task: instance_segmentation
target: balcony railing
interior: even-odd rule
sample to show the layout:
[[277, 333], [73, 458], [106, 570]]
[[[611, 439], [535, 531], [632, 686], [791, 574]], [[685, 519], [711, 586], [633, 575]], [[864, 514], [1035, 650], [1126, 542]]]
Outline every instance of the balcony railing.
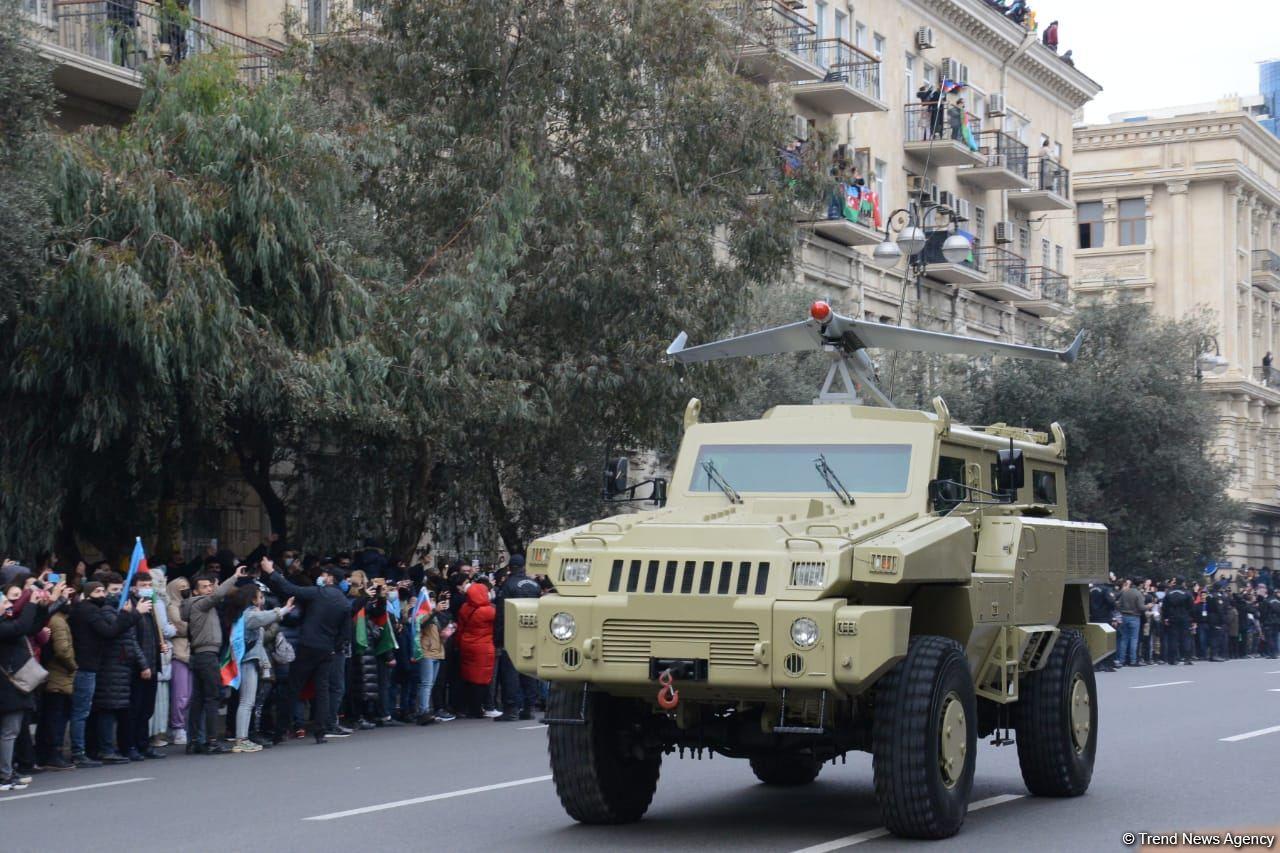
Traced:
[[863, 95], [878, 99], [880, 95], [880, 60], [841, 38], [812, 39], [807, 44], [807, 51], [812, 61], [826, 72], [824, 82], [839, 81], [847, 84]]
[[975, 253], [979, 260], [980, 268], [988, 273], [988, 280], [992, 282], [1027, 289], [1029, 282], [1029, 268], [1024, 258], [1006, 249], [996, 246], [976, 248]]
[[798, 12], [787, 3], [776, 0], [727, 0], [714, 5], [712, 11], [719, 19], [742, 35], [747, 43], [754, 45], [763, 45], [800, 54], [813, 41], [817, 28], [815, 23]]
[[1047, 157], [1034, 157], [1029, 159], [1029, 168], [1027, 176], [1033, 181], [1033, 189], [1051, 192], [1064, 198], [1070, 198], [1070, 171], [1064, 167], [1057, 161]]
[[272, 77], [280, 50], [268, 44], [185, 14], [175, 15], [150, 0], [54, 0], [43, 34], [45, 40], [62, 48], [137, 72], [146, 62], [159, 58], [173, 63], [197, 53], [224, 50], [236, 60], [241, 77], [250, 82], [257, 82]]
[[1027, 280], [1034, 299], [1047, 300], [1065, 304], [1069, 301], [1069, 281], [1066, 275], [1043, 266], [1028, 267]]
[[1028, 153], [1026, 145], [1007, 133], [997, 130], [983, 131], [977, 135], [979, 150], [987, 159], [987, 167], [1005, 169], [1025, 179], [1028, 175]]
[[1280, 254], [1267, 249], [1257, 249], [1252, 251], [1251, 257], [1252, 263], [1252, 271], [1256, 274], [1263, 274], [1280, 275]]
[[975, 152], [979, 151], [978, 137], [981, 133], [981, 121], [977, 116], [946, 104], [931, 104], [911, 103], [904, 106], [906, 142], [916, 142], [943, 139], [955, 140]]

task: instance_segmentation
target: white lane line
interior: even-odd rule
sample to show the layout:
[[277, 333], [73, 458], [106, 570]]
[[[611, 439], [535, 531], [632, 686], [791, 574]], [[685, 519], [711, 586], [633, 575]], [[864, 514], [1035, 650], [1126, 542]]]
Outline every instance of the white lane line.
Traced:
[[[793, 853], [828, 853], [889, 835], [889, 831], [884, 828], [878, 828], [835, 839], [831, 841], [793, 851]], [[1025, 797], [1021, 794], [1002, 794], [971, 803], [966, 811], [971, 812], [998, 805]]]
[[1268, 692], [1280, 692], [1280, 688], [1270, 688], [1272, 689], [1268, 689]]
[[86, 785], [69, 787], [10, 796], [0, 797], [0, 803], [25, 799], [86, 790], [95, 789], [148, 781], [153, 781], [155, 777], [140, 777]]
[[1180, 685], [1194, 683], [1189, 680], [1182, 680], [1180, 681], [1176, 681], [1142, 685], [1130, 686], [1130, 689], [1144, 689]]
[[1270, 671], [1266, 674], [1280, 674], [1280, 670], [1275, 670], [1277, 671]]
[[522, 727], [517, 727], [521, 730], [533, 730], [544, 729], [548, 728], [548, 724], [540, 724], [538, 725], [534, 725]]
[[376, 812], [407, 806], [460, 797], [480, 793], [548, 781], [552, 779], [552, 775], [544, 775], [455, 791], [380, 804], [303, 818], [307, 821], [326, 821]]
[[1259, 736], [1280, 732], [1280, 725], [1279, 725], [1218, 739], [1223, 742], [1235, 742], [1244, 740]]

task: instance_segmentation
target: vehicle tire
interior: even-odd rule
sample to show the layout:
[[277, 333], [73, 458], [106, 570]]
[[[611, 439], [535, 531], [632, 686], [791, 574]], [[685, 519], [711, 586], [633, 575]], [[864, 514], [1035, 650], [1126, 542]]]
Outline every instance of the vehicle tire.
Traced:
[[[590, 824], [620, 824], [640, 820], [651, 802], [659, 776], [661, 753], [647, 752], [635, 753], [639, 742], [629, 736], [635, 732], [642, 710], [637, 702], [618, 699], [601, 693], [588, 693], [585, 725], [550, 724], [548, 732], [548, 746], [552, 773], [558, 797], [567, 813], [577, 821]], [[552, 686], [546, 715], [550, 718], [571, 719], [579, 717], [583, 709], [581, 688]]]
[[1024, 678], [1020, 688], [1020, 698], [1013, 708], [1017, 750], [1023, 779], [1030, 792], [1039, 796], [1066, 797], [1083, 795], [1090, 784], [1097, 744], [1098, 714], [1095, 677], [1087, 647], [1078, 631], [1066, 631], [1059, 636], [1044, 667]]
[[770, 752], [751, 756], [749, 760], [752, 771], [761, 783], [768, 785], [783, 787], [799, 786], [812, 783], [818, 777], [822, 764], [818, 759], [808, 756], [785, 753]]
[[912, 638], [906, 658], [895, 665], [875, 687], [872, 735], [873, 771], [875, 790], [886, 828], [899, 837], [934, 839], [953, 836], [963, 824], [972, 787], [975, 766], [977, 713], [974, 687], [963, 648], [953, 640], [935, 635]]

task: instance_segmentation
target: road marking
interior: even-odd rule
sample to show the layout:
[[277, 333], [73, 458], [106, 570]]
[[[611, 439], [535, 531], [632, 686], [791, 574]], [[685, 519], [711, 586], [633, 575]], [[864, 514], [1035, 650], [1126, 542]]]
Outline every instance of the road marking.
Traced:
[[1182, 680], [1180, 681], [1176, 681], [1143, 685], [1130, 686], [1130, 689], [1142, 689], [1189, 684], [1193, 682], [1189, 680]]
[[527, 726], [523, 727], [519, 727], [520, 730], [535, 730], [548, 728], [548, 724], [541, 724], [537, 725]]
[[38, 797], [95, 789], [148, 781], [153, 781], [155, 777], [140, 777], [135, 778], [78, 786], [0, 797], [0, 803]]
[[1266, 674], [1280, 674], [1280, 670], [1275, 670], [1277, 671], [1271, 671]]
[[1259, 736], [1280, 732], [1280, 725], [1270, 727], [1241, 734], [1228, 737], [1220, 738], [1221, 742], [1235, 742], [1244, 740]]
[[1280, 688], [1270, 688], [1272, 689], [1268, 689], [1268, 692], [1280, 692]]
[[[793, 853], [827, 853], [890, 835], [889, 831], [884, 828], [878, 828], [835, 839], [831, 841], [793, 851]], [[1004, 794], [971, 803], [966, 811], [971, 812], [1023, 798], [1027, 795], [1020, 794]]]
[[420, 804], [524, 785], [550, 781], [552, 775], [544, 775], [444, 793], [397, 801], [304, 818], [308, 821], [326, 821], [392, 809], [405, 806]]

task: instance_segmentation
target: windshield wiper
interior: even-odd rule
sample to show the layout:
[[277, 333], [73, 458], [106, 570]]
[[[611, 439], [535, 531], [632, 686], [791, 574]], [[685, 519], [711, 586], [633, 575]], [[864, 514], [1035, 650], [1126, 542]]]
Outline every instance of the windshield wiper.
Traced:
[[701, 466], [706, 473], [709, 480], [719, 487], [730, 501], [735, 504], [743, 503], [742, 499], [738, 492], [732, 488], [720, 473], [712, 460], [708, 459], [702, 462]]
[[827, 461], [824, 454], [820, 454], [814, 461], [815, 468], [823, 478], [827, 485], [840, 499], [845, 504], [851, 506], [855, 504], [854, 498], [843, 485]]

